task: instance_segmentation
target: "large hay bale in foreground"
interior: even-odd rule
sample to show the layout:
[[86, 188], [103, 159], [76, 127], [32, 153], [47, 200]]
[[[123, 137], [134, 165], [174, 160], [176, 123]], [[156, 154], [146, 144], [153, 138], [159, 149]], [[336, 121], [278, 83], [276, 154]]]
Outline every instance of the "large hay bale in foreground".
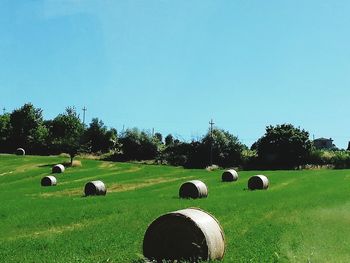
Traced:
[[53, 176], [46, 176], [42, 178], [41, 181], [41, 186], [56, 186], [57, 184], [57, 179]]
[[22, 148], [17, 148], [16, 151], [16, 155], [23, 155], [21, 156], [25, 155], [25, 150]]
[[65, 169], [64, 165], [60, 164], [56, 164], [58, 165], [54, 165], [52, 168], [52, 173], [62, 173], [66, 170]]
[[180, 198], [194, 198], [192, 199], [199, 198], [204, 198], [208, 196], [208, 191], [207, 187], [202, 181], [198, 180], [191, 180], [193, 181], [189, 181], [182, 184], [179, 190], [179, 194]]
[[263, 189], [267, 189], [269, 186], [269, 181], [267, 177], [263, 175], [257, 175], [250, 177], [250, 179], [248, 181], [248, 187], [250, 190]]
[[228, 182], [237, 181], [238, 179], [238, 173], [233, 169], [228, 169], [230, 170], [226, 170], [222, 175], [222, 181], [224, 182]]
[[105, 184], [101, 181], [89, 181], [85, 186], [84, 190], [85, 196], [94, 195], [106, 195], [107, 190]]
[[225, 250], [225, 244], [224, 233], [218, 221], [210, 214], [202, 210], [195, 208], [190, 208], [169, 213], [161, 216], [151, 223], [145, 234], [143, 242], [143, 253], [146, 258], [160, 262], [163, 260], [184, 260], [192, 262], [196, 262], [199, 260], [219, 260], [223, 258]]

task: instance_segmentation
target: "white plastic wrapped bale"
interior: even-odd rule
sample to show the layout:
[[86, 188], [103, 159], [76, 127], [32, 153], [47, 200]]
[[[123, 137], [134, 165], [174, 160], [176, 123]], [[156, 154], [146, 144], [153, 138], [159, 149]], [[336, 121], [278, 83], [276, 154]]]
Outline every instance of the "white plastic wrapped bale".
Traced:
[[25, 155], [25, 150], [22, 148], [17, 148], [16, 151], [16, 155]]
[[202, 181], [198, 180], [191, 180], [193, 181], [189, 181], [182, 184], [179, 190], [179, 194], [180, 198], [194, 198], [192, 199], [200, 198], [204, 198], [208, 196], [208, 189], [207, 187]]
[[52, 173], [62, 173], [66, 170], [65, 169], [64, 165], [60, 164], [56, 164], [58, 165], [54, 165], [52, 168]]
[[248, 181], [248, 188], [251, 190], [258, 190], [267, 189], [269, 186], [269, 181], [267, 177], [263, 175], [257, 175], [250, 177], [250, 179]]
[[226, 170], [222, 175], [222, 181], [224, 182], [228, 182], [237, 181], [238, 179], [238, 175], [237, 171], [236, 171], [233, 169], [228, 169], [230, 170]]
[[204, 211], [197, 208], [187, 208], [189, 209], [180, 210], [163, 215], [153, 221], [146, 231], [143, 242], [143, 253], [146, 258], [160, 262], [164, 260], [172, 260], [196, 262], [202, 260], [220, 260], [224, 257], [225, 249], [225, 242], [224, 233], [219, 223], [215, 217]]
[[96, 195], [106, 195], [107, 190], [105, 184], [101, 181], [89, 181], [85, 186], [84, 190], [85, 196]]
[[41, 181], [41, 186], [56, 186], [57, 184], [57, 179], [53, 176], [46, 176], [42, 178]]

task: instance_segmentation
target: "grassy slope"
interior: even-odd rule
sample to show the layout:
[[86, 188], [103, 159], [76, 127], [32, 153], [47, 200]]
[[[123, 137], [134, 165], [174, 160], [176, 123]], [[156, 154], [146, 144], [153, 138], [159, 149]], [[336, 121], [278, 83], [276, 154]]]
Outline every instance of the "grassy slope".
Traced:
[[[143, 236], [149, 223], [163, 213], [194, 206], [199, 207], [213, 214], [220, 221], [225, 232], [227, 244], [224, 262], [309, 262], [348, 262], [350, 258], [350, 170], [290, 171], [271, 171], [263, 172], [270, 178], [271, 186], [268, 191], [245, 191], [247, 179], [256, 172], [241, 172], [239, 181], [235, 183], [220, 183], [221, 171], [209, 172], [201, 170], [186, 170], [173, 167], [102, 162], [90, 160], [82, 160], [82, 167], [67, 169], [65, 174], [57, 175], [59, 186], [44, 188], [40, 187], [40, 179], [50, 173], [51, 165], [65, 160], [60, 157], [49, 157], [0, 155], [0, 261], [5, 262], [131, 262], [140, 258]], [[201, 179], [209, 186], [209, 198], [200, 200], [181, 200], [177, 198], [179, 185], [186, 179]], [[108, 190], [107, 196], [82, 198], [83, 185], [91, 179], [101, 179], [107, 184]]]

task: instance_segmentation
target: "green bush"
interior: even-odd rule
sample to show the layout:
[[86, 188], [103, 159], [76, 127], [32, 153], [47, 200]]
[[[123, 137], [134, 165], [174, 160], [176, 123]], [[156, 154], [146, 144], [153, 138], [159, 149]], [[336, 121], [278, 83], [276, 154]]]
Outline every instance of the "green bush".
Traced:
[[318, 150], [314, 150], [310, 155], [309, 164], [320, 165], [333, 165], [336, 169], [350, 168], [350, 152], [348, 151], [342, 151], [340, 150], [336, 151]]

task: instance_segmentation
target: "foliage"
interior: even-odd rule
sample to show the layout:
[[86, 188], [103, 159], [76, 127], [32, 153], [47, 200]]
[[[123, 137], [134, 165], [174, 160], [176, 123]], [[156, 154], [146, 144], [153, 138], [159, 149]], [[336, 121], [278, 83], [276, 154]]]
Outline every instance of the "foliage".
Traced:
[[153, 136], [145, 131], [140, 131], [136, 128], [131, 129], [127, 129], [123, 134], [122, 132], [120, 139], [121, 147], [121, 154], [116, 158], [119, 160], [146, 160], [155, 159], [158, 155], [161, 143], [158, 137]]
[[97, 118], [93, 118], [89, 126], [86, 130], [84, 134], [84, 139], [83, 137], [84, 144], [89, 146], [89, 152], [94, 153], [105, 153], [116, 150], [118, 143], [118, 139], [117, 130], [113, 129], [108, 130], [106, 126], [104, 125], [103, 121]]
[[19, 147], [25, 148], [27, 153], [41, 153], [45, 148], [47, 140], [48, 132], [47, 128], [45, 127], [42, 114], [42, 110], [39, 108], [35, 108], [31, 103], [27, 103], [20, 108], [15, 110], [10, 114], [9, 133], [9, 141], [14, 150]]
[[190, 151], [191, 146], [189, 143], [183, 142], [179, 142], [177, 143], [168, 144], [168, 145], [164, 151], [163, 154], [164, 158], [167, 162], [168, 163], [175, 166], [186, 166], [186, 165], [188, 161], [188, 155]]
[[313, 148], [312, 142], [309, 139], [309, 134], [307, 131], [296, 128], [290, 124], [281, 124], [283, 125], [270, 126], [266, 127], [265, 135], [260, 138], [253, 146], [252, 149], [257, 151], [259, 161], [262, 166], [277, 168], [291, 168], [305, 163], [308, 159]]
[[157, 132], [154, 134], [154, 139], [158, 140], [158, 141], [160, 144], [164, 142], [162, 142], [163, 140], [163, 138], [161, 133]]
[[318, 165], [331, 165], [335, 167], [333, 168], [341, 169], [350, 168], [350, 152], [348, 151], [340, 150], [336, 151], [330, 150], [314, 150], [311, 154], [308, 162], [309, 164]]
[[55, 148], [60, 150], [69, 154], [71, 159], [71, 164], [73, 163], [73, 159], [77, 154], [81, 147], [82, 143], [82, 137], [84, 130], [84, 125], [80, 120], [78, 115], [74, 107], [67, 107], [65, 113], [59, 115], [52, 121], [52, 125], [50, 133], [52, 140], [52, 144]]
[[165, 145], [168, 146], [175, 144], [174, 143], [174, 139], [172, 135], [170, 134], [168, 134], [165, 138]]
[[245, 169], [273, 169], [300, 168], [304, 165], [325, 165], [337, 168], [350, 168], [349, 151], [334, 150], [330, 151], [322, 150], [315, 150], [309, 139], [309, 133], [290, 124], [285, 124], [274, 126], [268, 126], [264, 135], [252, 146], [251, 150], [241, 143], [237, 137], [222, 129], [214, 129], [211, 134], [209, 130], [203, 137], [191, 142], [175, 139], [172, 134], [168, 134], [164, 139], [161, 133], [157, 132], [153, 135], [148, 132], [137, 129], [128, 129], [120, 134], [113, 128], [108, 129], [100, 119], [94, 118], [88, 126], [82, 124], [74, 107], [68, 107], [64, 113], [57, 116], [51, 120], [43, 120], [42, 109], [34, 107], [31, 103], [27, 103], [10, 113], [0, 115], [0, 152], [13, 153], [17, 147], [24, 147], [27, 154], [37, 154], [46, 155], [66, 152], [70, 154], [71, 160], [79, 153], [99, 155], [110, 160], [128, 161], [133, 160], [141, 161], [146, 160], [162, 164], [168, 164], [190, 168], [204, 168], [210, 165], [210, 152], [212, 146], [212, 163], [221, 167], [239, 167]]
[[[239, 141], [238, 137], [235, 136], [226, 131], [219, 129], [214, 129], [212, 132], [212, 139], [209, 131], [202, 140], [203, 150], [205, 152], [210, 152], [211, 141], [213, 145], [212, 147], [213, 157], [213, 163], [223, 167], [237, 166], [242, 163], [242, 154], [243, 150], [247, 148]], [[208, 156], [206, 159], [208, 160]]]
[[0, 151], [4, 152], [9, 151], [11, 151], [10, 146], [9, 140], [10, 136], [10, 115], [8, 114], [3, 114], [5, 115], [0, 115]]
[[168, 146], [166, 150], [166, 160], [173, 165], [180, 165], [189, 168], [203, 168], [210, 165], [210, 154], [211, 142], [212, 144], [212, 148], [213, 164], [216, 164], [222, 167], [227, 167], [240, 165], [242, 162], [242, 151], [247, 148], [239, 142], [238, 138], [226, 131], [219, 129], [214, 129], [211, 138], [211, 133], [209, 132], [199, 141], [193, 141], [190, 143], [175, 143]]

